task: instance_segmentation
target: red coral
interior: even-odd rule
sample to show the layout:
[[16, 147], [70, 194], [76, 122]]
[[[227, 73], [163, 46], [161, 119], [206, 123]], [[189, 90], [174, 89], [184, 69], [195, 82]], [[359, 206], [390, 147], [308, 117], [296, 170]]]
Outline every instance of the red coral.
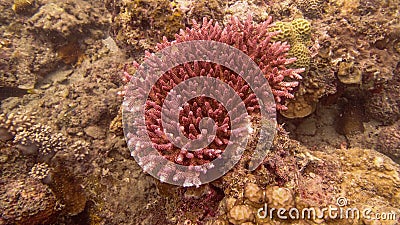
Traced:
[[[177, 66], [162, 75], [151, 89], [146, 102], [146, 129], [155, 149], [168, 160], [181, 165], [192, 166], [202, 165], [220, 157], [229, 141], [229, 137], [241, 131], [232, 130], [231, 125], [232, 121], [223, 105], [214, 99], [203, 96], [192, 99], [183, 106], [179, 114], [179, 124], [174, 123], [170, 126], [179, 126], [179, 130], [190, 140], [201, 139], [204, 132], [199, 128], [203, 118], [208, 117], [214, 120], [214, 126], [216, 134], [214, 139], [207, 147], [194, 152], [174, 146], [168, 139], [165, 129], [162, 125], [161, 112], [169, 92], [181, 82], [194, 77], [206, 77], [217, 78], [230, 86], [240, 97], [245, 105], [248, 114], [252, 116], [259, 113], [260, 106], [255, 95], [243, 78], [224, 66], [209, 62], [195, 61]], [[301, 79], [300, 73], [304, 69], [290, 69], [285, 67], [296, 60], [286, 58], [289, 45], [279, 42], [271, 43], [271, 38], [277, 32], [268, 32], [268, 27], [271, 22], [271, 18], [260, 24], [254, 23], [250, 17], [243, 23], [234, 18], [223, 28], [211, 20], [204, 19], [201, 26], [194, 20], [192, 29], [181, 30], [179, 34], [175, 35], [176, 40], [171, 42], [164, 38], [162, 43], [157, 44], [158, 51], [178, 43], [197, 40], [211, 40], [227, 44], [240, 50], [249, 56], [259, 67], [269, 83], [276, 102], [276, 108], [280, 110], [287, 109], [283, 104], [284, 99], [295, 97], [291, 92], [298, 84], [297, 79]], [[158, 175], [163, 180], [175, 173], [174, 180], [183, 178], [190, 179], [186, 183], [197, 185], [196, 174], [186, 174], [175, 172], [174, 168], [166, 167], [159, 170]], [[153, 170], [157, 165], [153, 154], [141, 158], [139, 163], [148, 171]], [[135, 146], [135, 151], [140, 151], [140, 145], [131, 142], [140, 142], [140, 135], [127, 134], [128, 145]], [[131, 76], [126, 73], [127, 81], [131, 80]], [[150, 58], [150, 53], [146, 53], [146, 57]], [[228, 102], [232, 96], [226, 96]], [[196, 84], [189, 89], [196, 89]], [[132, 98], [138, 97], [133, 95], [127, 97]], [[196, 172], [205, 172], [204, 169]], [[240, 117], [248, 115], [238, 115]]]

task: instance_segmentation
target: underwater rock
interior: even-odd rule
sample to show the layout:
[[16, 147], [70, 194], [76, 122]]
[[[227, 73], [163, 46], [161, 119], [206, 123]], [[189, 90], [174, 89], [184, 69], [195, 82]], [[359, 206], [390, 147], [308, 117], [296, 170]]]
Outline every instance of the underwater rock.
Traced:
[[89, 126], [85, 128], [84, 131], [87, 135], [93, 138], [97, 139], [101, 139], [105, 138], [105, 132], [101, 127], [95, 126]]
[[[28, 35], [26, 30], [22, 28], [15, 28], [19, 31], [13, 31], [12, 35], [15, 36], [19, 35], [16, 41], [14, 38], [10, 47], [0, 47], [0, 72], [2, 75], [0, 78], [0, 86], [6, 87], [17, 88], [27, 90], [33, 90], [37, 81], [44, 75], [53, 70], [57, 67], [57, 59], [50, 43], [38, 39], [31, 35]], [[20, 32], [17, 35], [16, 32]]]
[[225, 23], [230, 20], [231, 16], [233, 16], [237, 17], [241, 20], [245, 20], [250, 11], [255, 21], [260, 22], [261, 22], [267, 19], [269, 15], [271, 15], [266, 9], [267, 4], [264, 3], [266, 2], [258, 1], [237, 0], [232, 2], [232, 4], [228, 4], [226, 7], [224, 12], [222, 12], [224, 15], [224, 23]]
[[370, 97], [366, 99], [366, 103], [365, 106], [367, 114], [378, 121], [382, 122], [383, 124], [388, 125], [392, 124], [400, 119], [400, 88], [399, 90], [400, 82], [400, 76], [396, 76], [391, 81], [384, 85], [384, 87], [378, 93], [373, 93]]
[[4, 87], [0, 86], [0, 101], [1, 101], [10, 97], [20, 97], [24, 95], [29, 93], [31, 91], [24, 89], [23, 89], [16, 87]]
[[12, 9], [18, 14], [23, 14], [31, 12], [37, 8], [35, 5], [35, 0], [14, 0], [14, 4], [12, 5]]
[[176, 0], [173, 2], [176, 2], [175, 8], [180, 8], [181, 12], [185, 14], [186, 22], [191, 22], [188, 20], [194, 19], [198, 21], [202, 21], [203, 17], [213, 18], [215, 21], [222, 22], [224, 14], [225, 2], [221, 0]]
[[81, 48], [78, 42], [74, 41], [72, 42], [70, 42], [62, 46], [57, 49], [57, 57], [66, 64], [73, 64], [81, 62], [84, 56], [84, 52]]
[[340, 81], [345, 84], [360, 84], [362, 80], [362, 72], [358, 67], [354, 66], [354, 62], [341, 62], [339, 65], [337, 76]]
[[378, 137], [377, 150], [382, 153], [390, 157], [395, 161], [400, 164], [400, 121], [398, 121], [398, 122], [390, 126], [385, 127], [379, 132]]
[[[252, 182], [268, 183], [268, 179], [261, 170], [253, 174], [241, 175], [241, 181], [245, 182], [244, 188], [240, 188], [234, 184], [230, 184], [225, 190], [226, 195], [221, 202], [220, 215], [216, 220], [223, 224], [222, 221], [238, 224], [249, 222], [256, 224], [278, 224], [282, 225], [305, 224], [341, 224], [345, 225], [358, 224], [369, 224], [373, 219], [361, 218], [346, 219], [323, 217], [325, 218], [308, 218], [296, 220], [297, 224], [290, 220], [280, 220], [275, 210], [271, 219], [268, 211], [266, 219], [258, 216], [260, 208], [267, 204], [268, 209], [281, 207], [288, 209], [294, 207], [300, 211], [303, 209], [313, 207], [317, 210], [326, 207], [338, 207], [337, 202], [346, 201], [346, 205], [342, 205], [344, 209], [348, 207], [357, 208], [362, 212], [362, 210], [369, 209], [382, 213], [400, 213], [400, 166], [387, 157], [373, 150], [356, 148], [348, 149], [332, 149], [331, 153], [297, 148], [301, 153], [297, 156], [299, 161], [306, 159], [305, 169], [298, 173], [297, 180], [290, 181], [281, 186], [273, 185], [260, 185]], [[259, 191], [263, 192], [263, 201], [251, 205], [253, 197], [258, 195]], [[397, 223], [397, 219], [386, 220], [384, 224], [389, 224], [393, 225]], [[233, 176], [231, 181], [235, 180]]]
[[346, 104], [343, 108], [342, 112], [341, 112], [337, 121], [336, 130], [339, 134], [345, 135], [349, 135], [364, 132], [364, 127], [363, 123], [365, 118], [362, 106], [360, 105], [349, 103], [351, 104]]
[[388, 157], [380, 153], [373, 150], [368, 149], [352, 148], [354, 149], [340, 150], [335, 160], [342, 158], [342, 172], [347, 176], [341, 185], [342, 193], [346, 193], [353, 202], [357, 202], [360, 204], [368, 202], [372, 199], [380, 198], [381, 200], [377, 204], [381, 203], [383, 201], [390, 206], [395, 208], [399, 208], [400, 200], [400, 172], [399, 174], [400, 165], [396, 164]]
[[317, 131], [321, 132], [320, 131], [317, 127], [317, 122], [315, 118], [307, 118], [300, 123], [296, 129], [296, 133], [301, 135], [314, 136], [317, 132]]
[[307, 116], [311, 114], [315, 111], [316, 107], [316, 102], [306, 100], [303, 96], [299, 95], [299, 96], [296, 95], [294, 99], [287, 100], [285, 104], [288, 109], [284, 111], [280, 111], [280, 114], [287, 118], [292, 118], [290, 119], [297, 118], [302, 118]]
[[79, 180], [65, 168], [59, 168], [62, 166], [57, 166], [51, 173], [51, 181], [49, 181], [49, 186], [58, 200], [63, 206], [62, 211], [68, 215], [73, 216], [78, 214], [82, 212], [85, 208], [87, 200], [84, 190], [80, 184]]

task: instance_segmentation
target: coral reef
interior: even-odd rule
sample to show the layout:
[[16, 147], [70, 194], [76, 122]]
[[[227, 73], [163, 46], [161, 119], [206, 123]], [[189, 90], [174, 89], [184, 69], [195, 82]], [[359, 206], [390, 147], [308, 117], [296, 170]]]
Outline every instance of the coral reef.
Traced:
[[254, 214], [251, 213], [251, 209], [249, 206], [245, 205], [237, 205], [233, 207], [229, 210], [228, 218], [229, 216], [229, 222], [235, 225], [238, 225], [243, 224], [247, 222], [252, 222], [250, 221], [254, 220]]
[[42, 180], [49, 177], [50, 171], [50, 170], [49, 166], [45, 163], [40, 163], [36, 164], [32, 167], [30, 173], [29, 171], [29, 175], [36, 179], [41, 180]]
[[[398, 119], [398, 112], [396, 91], [390, 85], [397, 82], [396, 77], [399, 58], [399, 54], [395, 49], [398, 30], [398, 18], [396, 14], [397, 5], [393, 2], [383, 3], [383, 1], [355, 1], [339, 1], [325, 2], [320, 5], [326, 13], [313, 23], [315, 30], [315, 43], [318, 43], [318, 51], [310, 70], [319, 73], [318, 79], [328, 75], [337, 77], [337, 81], [333, 80], [329, 83], [336, 84], [336, 89], [330, 89], [329, 94], [336, 94], [336, 98], [346, 94], [357, 95], [365, 98], [366, 116], [389, 124]], [[339, 14], [340, 20], [333, 20], [331, 16], [335, 12]], [[328, 93], [326, 88], [323, 92]]]
[[113, 15], [112, 34], [118, 45], [128, 56], [139, 57], [144, 50], [155, 50], [156, 43], [162, 41], [162, 37], [173, 38], [175, 33], [177, 33], [186, 26], [191, 25], [193, 19], [201, 21], [203, 17], [211, 18], [215, 21], [226, 24], [229, 22], [232, 15], [239, 18], [241, 21], [245, 21], [250, 11], [256, 22], [261, 22], [267, 19], [269, 14], [265, 11], [266, 5], [263, 1], [237, 1], [231, 2], [219, 0], [206, 1], [184, 0], [186, 1], [178, 0], [170, 1], [166, 0], [160, 1], [149, 0], [129, 1], [116, 0], [112, 1], [106, 1], [107, 8]]
[[269, 205], [275, 208], [285, 208], [288, 210], [289, 208], [294, 206], [294, 199], [292, 191], [290, 189], [277, 186], [271, 186], [265, 189], [265, 196], [267, 196], [268, 201], [267, 199], [268, 205]]
[[310, 115], [311, 114], [315, 111], [317, 103], [316, 103], [314, 99], [313, 99], [308, 96], [303, 96], [300, 94], [295, 94], [295, 99], [291, 101], [289, 100], [287, 101], [286, 106], [288, 109], [284, 111], [280, 111], [280, 114], [287, 118], [292, 118], [290, 119], [299, 118], [303, 118]]
[[354, 62], [341, 62], [339, 65], [337, 75], [339, 81], [345, 84], [360, 84], [362, 80], [362, 74], [359, 68], [355, 67]]
[[[381, 112], [381, 116], [396, 114], [397, 108], [396, 102], [389, 102], [396, 97], [391, 96], [393, 91], [388, 88], [391, 82], [396, 82], [394, 79], [398, 65], [399, 53], [396, 49], [398, 37], [398, 19], [397, 14], [398, 6], [393, 2], [384, 3], [383, 1], [331, 1], [297, 0], [293, 1], [277, 2], [273, 1], [269, 4], [271, 7], [270, 12], [277, 16], [281, 20], [291, 21], [288, 18], [297, 18], [303, 16], [312, 22], [313, 33], [311, 40], [311, 53], [312, 59], [308, 73], [303, 74], [303, 79], [296, 94], [296, 100], [290, 103], [291, 107], [283, 115], [289, 118], [297, 118], [307, 116], [314, 112], [322, 97], [329, 96], [330, 101], [340, 98], [344, 93], [356, 93], [360, 96], [365, 96], [367, 100], [367, 116], [371, 112], [371, 116], [382, 121], [390, 118], [375, 116], [379, 108], [386, 109], [387, 114]], [[385, 105], [393, 104], [394, 108], [393, 112]]]
[[293, 65], [294, 67], [299, 68], [308, 68], [310, 63], [310, 53], [308, 49], [304, 44], [300, 43], [295, 43], [293, 44], [292, 44], [289, 51], [289, 55], [296, 58], [296, 61]]
[[[45, 84], [41, 84], [38, 91], [20, 98], [8, 98], [1, 101], [1, 108], [4, 122], [10, 114], [28, 117], [29, 112], [36, 112], [35, 118], [31, 117], [30, 125], [41, 124], [51, 127], [53, 133], [62, 133], [66, 139], [65, 144], [65, 149], [56, 153], [48, 162], [49, 170], [41, 170], [41, 164], [36, 156], [25, 155], [18, 149], [13, 141], [14, 135], [7, 130], [15, 130], [20, 126], [28, 126], [24, 123], [16, 123], [20, 120], [12, 119], [15, 129], [2, 123], [0, 131], [0, 137], [7, 133], [6, 140], [0, 140], [0, 156], [1, 180], [8, 181], [21, 174], [40, 178], [48, 172], [48, 176], [38, 181], [45, 183], [45, 187], [50, 187], [58, 202], [62, 202], [66, 206], [61, 208], [55, 223], [62, 224], [76, 224], [78, 220], [82, 223], [135, 224], [145, 221], [149, 224], [165, 224], [165, 214], [159, 212], [159, 207], [164, 200], [157, 196], [150, 178], [141, 173], [141, 169], [130, 156], [122, 135], [118, 136], [107, 131], [111, 122], [117, 115], [122, 99], [117, 96], [118, 87], [122, 82], [118, 74], [123, 69], [123, 63], [120, 52], [112, 52], [102, 39], [91, 39], [89, 36], [85, 43], [90, 43], [90, 48], [85, 50], [88, 58], [72, 69], [60, 67], [58, 75], [63, 75], [61, 83], [56, 80], [61, 78], [56, 74], [48, 79]], [[153, 201], [146, 209], [146, 200]], [[139, 191], [132, 192], [132, 187]]]
[[[63, 151], [70, 151], [73, 147], [76, 160], [82, 160], [82, 154], [77, 154], [89, 148], [88, 144], [80, 141], [70, 144], [65, 134], [54, 132], [51, 127], [37, 122], [37, 118], [34, 113], [17, 111], [16, 113], [0, 114], [0, 125], [1, 141], [13, 147], [18, 152], [14, 160], [14, 164], [35, 163], [26, 174], [30, 176], [26, 179], [35, 179], [38, 184], [30, 182], [25, 182], [26, 186], [17, 185], [4, 187], [8, 190], [25, 193], [25, 187], [33, 193], [28, 193], [25, 200], [16, 200], [16, 202], [22, 204], [26, 201], [31, 204], [26, 209], [22, 207], [17, 210], [34, 210], [39, 209], [39, 211], [32, 212], [27, 215], [24, 211], [16, 218], [11, 217], [7, 214], [3, 214], [5, 222], [9, 223], [15, 220], [20, 221], [25, 221], [20, 224], [41, 224], [49, 220], [54, 220], [55, 213], [62, 214], [75, 215], [83, 211], [86, 201], [85, 195], [76, 179], [67, 173], [64, 168], [63, 172], [58, 171], [61, 166], [58, 162]], [[8, 175], [6, 172], [0, 179], [5, 179]], [[22, 166], [13, 170], [25, 170]], [[19, 157], [26, 158], [29, 162], [19, 159]], [[14, 210], [16, 209], [6, 208], [3, 210]], [[64, 157], [62, 165], [67, 161]], [[50, 192], [47, 194], [41, 192], [41, 191]], [[54, 206], [57, 201], [58, 207]], [[51, 200], [55, 202], [46, 203]], [[11, 151], [7, 154], [14, 154]], [[54, 204], [49, 206], [45, 204]], [[14, 207], [8, 205], [5, 207]], [[12, 172], [7, 169], [6, 171]], [[36, 200], [36, 194], [38, 199]]]
[[[310, 224], [399, 224], [399, 107], [399, 63], [400, 55], [398, 1], [366, 0], [288, 0], [190, 1], [84, 0], [57, 1], [53, 0], [14, 1], [0, 1], [0, 165], [0, 224], [139, 224], [143, 225], [166, 224], [246, 225], [287, 224], [303, 225]], [[246, 170], [250, 156], [245, 154], [242, 161], [221, 179], [199, 188], [178, 188], [160, 183], [142, 171], [130, 155], [123, 136], [120, 106], [123, 99], [116, 94], [124, 89], [120, 75], [127, 61], [140, 60], [145, 50], [156, 50], [155, 43], [162, 41], [163, 34], [171, 40], [181, 27], [192, 25], [191, 18], [200, 19], [206, 15], [222, 24], [228, 24], [232, 15], [244, 21], [250, 11], [256, 22], [261, 23], [271, 15], [279, 26], [301, 18], [307, 19], [312, 31], [308, 44], [290, 49], [292, 55], [306, 52], [304, 46], [308, 48], [311, 57], [307, 72], [303, 72], [300, 85], [294, 88], [296, 101], [284, 100], [288, 110], [282, 112], [289, 118], [277, 117], [289, 134], [281, 130], [263, 164], [253, 172]], [[373, 213], [396, 213], [397, 220], [372, 220], [365, 218], [348, 220], [332, 219], [283, 220], [276, 217], [259, 218], [257, 214], [259, 209], [271, 204], [296, 208], [336, 206], [338, 197], [348, 198], [346, 208], [371, 209]], [[63, 135], [64, 144], [53, 143], [58, 150], [47, 157], [39, 157], [39, 152], [50, 152], [43, 139], [56, 138], [58, 133]], [[18, 143], [24, 140], [33, 140], [34, 144], [25, 146]], [[136, 58], [126, 60], [123, 51]], [[107, 38], [108, 25], [112, 25], [111, 36]], [[133, 74], [136, 69], [127, 68], [128, 73]], [[116, 41], [121, 51], [111, 37], [118, 37]], [[37, 112], [33, 118], [28, 112]]]

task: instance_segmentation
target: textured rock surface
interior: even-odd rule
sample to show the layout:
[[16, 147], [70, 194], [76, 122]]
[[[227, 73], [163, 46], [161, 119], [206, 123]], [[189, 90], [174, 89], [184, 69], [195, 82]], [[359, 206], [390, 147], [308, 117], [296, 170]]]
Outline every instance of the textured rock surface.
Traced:
[[[267, 203], [267, 210], [282, 208], [290, 209], [295, 208], [299, 210], [312, 207], [316, 210], [331, 206], [345, 210], [349, 208], [356, 208], [362, 212], [362, 210], [371, 209], [371, 219], [378, 213], [399, 214], [399, 193], [400, 175], [399, 171], [400, 166], [387, 157], [370, 149], [353, 148], [339, 150], [332, 149], [328, 152], [311, 151], [304, 149], [297, 157], [306, 157], [308, 161], [304, 169], [297, 178], [286, 183], [281, 187], [277, 186], [263, 185], [266, 181], [266, 177], [261, 174], [248, 175], [241, 179], [245, 184], [243, 189], [230, 183], [225, 190], [227, 194], [221, 202], [221, 212], [227, 212], [219, 217], [221, 222], [225, 219], [233, 224], [241, 222], [251, 222], [255, 224], [293, 224], [293, 221], [278, 220], [278, 215], [273, 211], [272, 220], [270, 216], [271, 211], [267, 211], [267, 218], [258, 217], [259, 208], [264, 210]], [[329, 218], [328, 214], [323, 214], [327, 217], [319, 219], [294, 220], [300, 224], [339, 224], [370, 224], [373, 220], [368, 218], [350, 219]], [[266, 198], [259, 202], [255, 202], [254, 197], [261, 191]], [[382, 224], [398, 224], [398, 218], [389, 220], [384, 220]], [[236, 176], [233, 172], [230, 176]]]

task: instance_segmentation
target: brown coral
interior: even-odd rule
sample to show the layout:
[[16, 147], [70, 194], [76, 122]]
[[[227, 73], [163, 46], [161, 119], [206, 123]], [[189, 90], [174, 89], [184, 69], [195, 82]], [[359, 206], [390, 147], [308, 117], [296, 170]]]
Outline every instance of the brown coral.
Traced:
[[50, 188], [43, 184], [38, 180], [33, 178], [29, 178], [23, 179], [11, 180], [6, 183], [3, 180], [0, 184], [0, 211], [2, 212], [0, 216], [0, 223], [11, 224], [26, 224], [35, 225], [48, 223], [54, 220], [57, 213], [57, 207], [56, 198]]

